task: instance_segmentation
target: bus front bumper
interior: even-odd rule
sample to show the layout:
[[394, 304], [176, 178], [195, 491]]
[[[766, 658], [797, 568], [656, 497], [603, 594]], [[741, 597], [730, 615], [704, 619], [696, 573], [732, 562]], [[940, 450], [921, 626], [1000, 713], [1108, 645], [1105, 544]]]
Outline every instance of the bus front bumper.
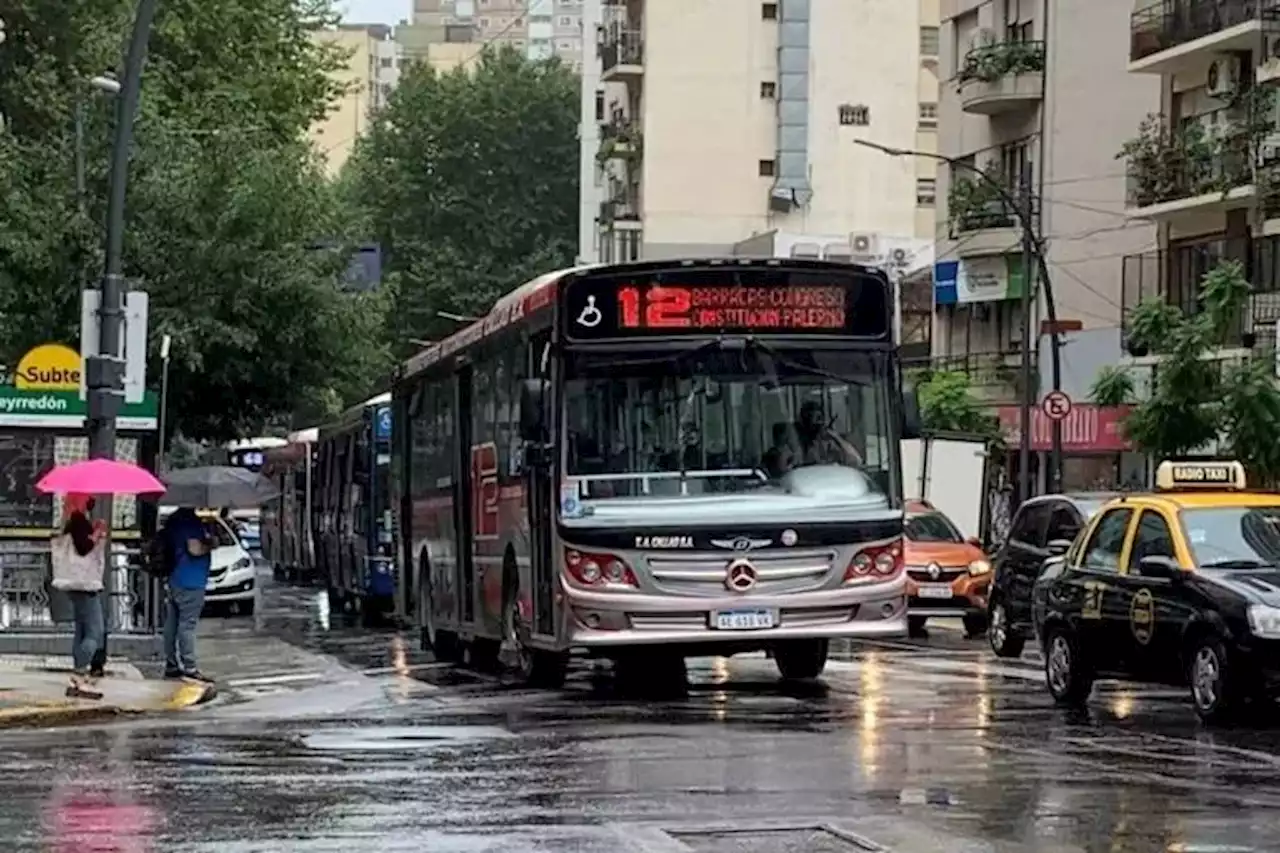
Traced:
[[783, 595], [761, 596], [738, 595], [688, 598], [640, 593], [586, 590], [566, 585], [561, 587], [567, 607], [568, 645], [590, 649], [662, 644], [719, 645], [742, 647], [764, 647], [775, 641], [798, 639], [902, 637], [907, 634], [907, 599], [904, 581], [899, 581]]

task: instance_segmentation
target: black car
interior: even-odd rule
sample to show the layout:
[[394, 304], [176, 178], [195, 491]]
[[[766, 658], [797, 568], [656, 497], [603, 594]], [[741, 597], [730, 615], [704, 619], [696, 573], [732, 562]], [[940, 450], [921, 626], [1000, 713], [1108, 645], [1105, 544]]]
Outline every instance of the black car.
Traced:
[[989, 641], [997, 656], [1017, 657], [1021, 654], [1027, 639], [1033, 636], [1032, 615], [1032, 589], [1047, 560], [1064, 555], [1079, 532], [1104, 503], [1115, 497], [1114, 493], [1083, 492], [1046, 495], [1033, 498], [1020, 506], [1012, 522], [1008, 537], [992, 557], [993, 581], [988, 600]]

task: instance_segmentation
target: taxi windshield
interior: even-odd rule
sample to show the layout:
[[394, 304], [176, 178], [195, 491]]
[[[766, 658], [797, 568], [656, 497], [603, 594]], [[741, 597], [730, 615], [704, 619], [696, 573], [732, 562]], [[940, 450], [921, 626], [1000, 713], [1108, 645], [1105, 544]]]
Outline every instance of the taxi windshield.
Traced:
[[1182, 519], [1195, 563], [1202, 568], [1243, 569], [1280, 565], [1280, 507], [1266, 506], [1241, 506], [1190, 509], [1182, 511]]
[[943, 514], [935, 512], [908, 515], [904, 523], [904, 533], [911, 541], [927, 543], [959, 543], [964, 541], [959, 532]]

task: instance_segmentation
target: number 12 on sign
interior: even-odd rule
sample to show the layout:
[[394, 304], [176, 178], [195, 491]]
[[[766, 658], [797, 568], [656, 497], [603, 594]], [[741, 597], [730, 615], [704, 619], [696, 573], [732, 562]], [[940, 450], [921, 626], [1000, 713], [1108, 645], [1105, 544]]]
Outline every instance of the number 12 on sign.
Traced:
[[636, 286], [619, 289], [618, 295], [621, 317], [621, 325], [625, 328], [688, 328], [691, 323], [692, 296], [687, 288], [652, 287], [643, 293]]

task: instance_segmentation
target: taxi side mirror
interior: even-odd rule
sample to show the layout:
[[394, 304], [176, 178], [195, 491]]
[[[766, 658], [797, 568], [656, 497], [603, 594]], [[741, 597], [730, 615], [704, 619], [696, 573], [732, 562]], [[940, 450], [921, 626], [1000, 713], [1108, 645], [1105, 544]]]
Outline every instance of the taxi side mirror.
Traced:
[[1073, 543], [1071, 540], [1061, 539], [1055, 539], [1048, 542], [1046, 548], [1051, 557], [1059, 557], [1065, 555]]
[[1146, 578], [1173, 581], [1180, 580], [1182, 575], [1180, 567], [1173, 559], [1162, 556], [1147, 556], [1140, 559], [1138, 568], [1140, 575]]

